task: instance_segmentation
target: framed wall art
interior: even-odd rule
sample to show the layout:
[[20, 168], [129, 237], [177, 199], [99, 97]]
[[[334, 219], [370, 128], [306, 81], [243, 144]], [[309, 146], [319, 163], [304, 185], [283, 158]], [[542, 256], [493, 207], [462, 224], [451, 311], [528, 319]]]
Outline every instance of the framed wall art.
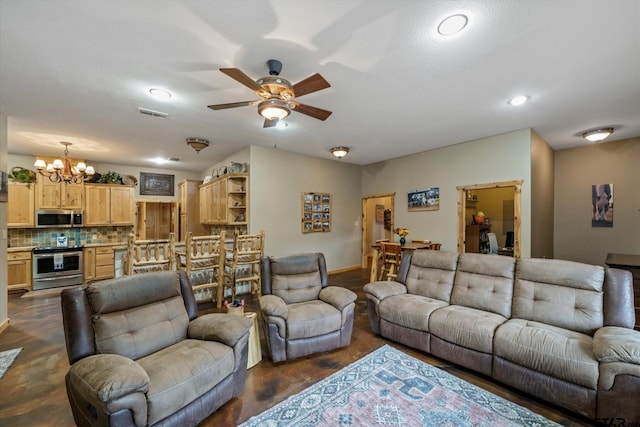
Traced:
[[140, 172], [140, 195], [170, 196], [174, 196], [174, 175], [160, 174]]
[[613, 184], [597, 184], [592, 186], [592, 210], [591, 214], [592, 222], [592, 227], [613, 227]]
[[408, 211], [430, 211], [439, 210], [439, 187], [435, 187], [433, 188], [422, 189], [408, 192]]
[[331, 202], [331, 195], [327, 193], [303, 192], [301, 198], [301, 222], [302, 226], [301, 229], [303, 233], [316, 232], [326, 232], [331, 231], [331, 213], [332, 209]]

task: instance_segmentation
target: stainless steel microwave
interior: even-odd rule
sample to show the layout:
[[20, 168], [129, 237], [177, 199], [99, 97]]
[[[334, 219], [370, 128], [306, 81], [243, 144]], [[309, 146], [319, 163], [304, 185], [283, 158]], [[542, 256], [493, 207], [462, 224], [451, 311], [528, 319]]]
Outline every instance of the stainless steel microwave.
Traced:
[[78, 210], [48, 209], [36, 210], [36, 227], [41, 228], [62, 228], [83, 227], [83, 212]]

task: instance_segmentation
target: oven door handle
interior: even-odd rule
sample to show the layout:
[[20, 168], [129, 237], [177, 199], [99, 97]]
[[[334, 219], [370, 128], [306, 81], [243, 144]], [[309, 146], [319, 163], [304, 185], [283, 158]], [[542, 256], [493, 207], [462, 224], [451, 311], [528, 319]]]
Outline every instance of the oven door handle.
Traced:
[[82, 277], [82, 274], [75, 274], [73, 275], [60, 276], [45, 278], [35, 278], [34, 281], [51, 281], [63, 279], [70, 279], [80, 277]]

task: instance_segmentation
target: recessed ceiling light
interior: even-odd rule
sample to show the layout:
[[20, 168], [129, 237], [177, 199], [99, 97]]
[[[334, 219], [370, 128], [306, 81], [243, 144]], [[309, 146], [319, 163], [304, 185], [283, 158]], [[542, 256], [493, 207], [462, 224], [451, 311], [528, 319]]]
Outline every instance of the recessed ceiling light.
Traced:
[[599, 142], [609, 137], [614, 132], [614, 128], [600, 128], [602, 129], [593, 130], [585, 132], [581, 136], [591, 142]]
[[519, 95], [512, 98], [507, 103], [514, 106], [518, 106], [523, 104], [528, 101], [530, 97], [526, 95]]
[[164, 89], [152, 88], [153, 89], [149, 89], [149, 91], [150, 95], [159, 100], [167, 100], [171, 98], [172, 94]]
[[455, 34], [459, 32], [467, 26], [468, 20], [467, 16], [462, 14], [458, 14], [447, 17], [438, 25], [437, 32], [444, 36], [447, 36]]

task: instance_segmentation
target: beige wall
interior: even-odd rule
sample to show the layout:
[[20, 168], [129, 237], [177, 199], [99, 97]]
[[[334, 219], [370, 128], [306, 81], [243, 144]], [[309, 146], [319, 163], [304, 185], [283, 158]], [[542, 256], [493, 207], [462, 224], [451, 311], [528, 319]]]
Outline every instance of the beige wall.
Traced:
[[531, 237], [531, 257], [538, 258], [554, 258], [553, 246], [554, 232], [554, 152], [544, 140], [536, 133], [532, 131], [531, 152]]
[[[1, 231], [0, 242], [0, 332], [7, 324], [8, 320], [8, 290], [7, 283], [8, 283], [7, 270], [7, 204], [0, 201], [0, 227]], [[0, 170], [8, 172], [7, 165], [7, 117], [4, 113], [0, 112]]]
[[[265, 230], [265, 255], [280, 256], [304, 252], [324, 252], [328, 270], [337, 270], [361, 266], [361, 167], [336, 160], [330, 160], [305, 156], [272, 148], [251, 146], [250, 163], [250, 231]], [[332, 227], [330, 232], [301, 233], [301, 196], [302, 192], [317, 192], [332, 193]]]
[[[556, 258], [572, 260], [588, 263], [604, 265], [607, 253], [625, 253], [640, 254], [640, 137], [591, 145], [585, 147], [562, 150], [555, 153], [555, 185], [554, 254]], [[614, 183], [614, 207], [612, 228], [591, 227], [591, 185], [604, 183]]]
[[[363, 185], [362, 194], [376, 194], [396, 192], [395, 209], [395, 227], [407, 227], [410, 231], [409, 240], [413, 237], [423, 238], [442, 243], [442, 250], [457, 251], [457, 186], [489, 183], [501, 181], [523, 180], [522, 189], [522, 216], [521, 257], [530, 257], [531, 232], [531, 207], [530, 203], [531, 195], [531, 129], [525, 129], [429, 151], [410, 156], [389, 160], [362, 167]], [[426, 211], [408, 212], [407, 207], [407, 194], [410, 190], [439, 187], [440, 191], [440, 209], [436, 211]]]

